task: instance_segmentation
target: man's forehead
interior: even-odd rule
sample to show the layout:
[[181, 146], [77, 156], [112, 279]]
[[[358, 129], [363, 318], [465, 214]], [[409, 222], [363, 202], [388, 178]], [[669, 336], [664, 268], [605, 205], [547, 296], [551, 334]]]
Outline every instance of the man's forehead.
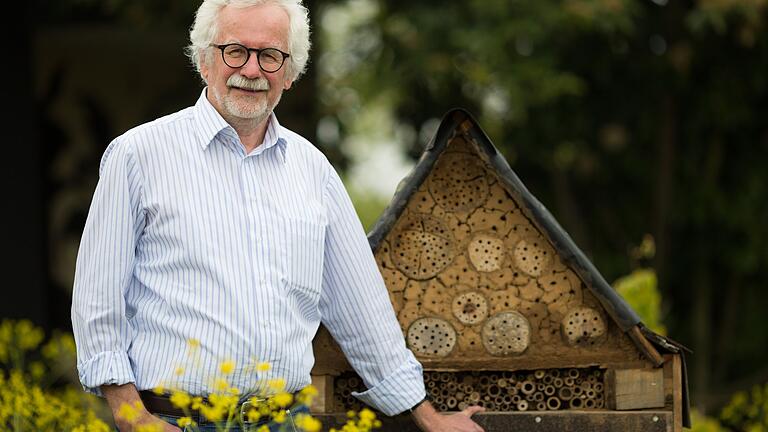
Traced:
[[286, 49], [288, 42], [289, 20], [287, 12], [281, 7], [273, 3], [263, 4], [243, 7], [230, 5], [224, 7], [218, 17], [218, 43], [239, 43], [251, 47], [259, 48], [268, 46]]

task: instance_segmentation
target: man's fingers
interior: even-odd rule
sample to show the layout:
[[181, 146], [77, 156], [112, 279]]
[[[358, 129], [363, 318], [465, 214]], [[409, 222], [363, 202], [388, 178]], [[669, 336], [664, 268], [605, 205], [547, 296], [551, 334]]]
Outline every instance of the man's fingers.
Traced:
[[468, 417], [472, 417], [474, 414], [485, 411], [485, 408], [484, 408], [480, 406], [470, 406], [460, 412]]

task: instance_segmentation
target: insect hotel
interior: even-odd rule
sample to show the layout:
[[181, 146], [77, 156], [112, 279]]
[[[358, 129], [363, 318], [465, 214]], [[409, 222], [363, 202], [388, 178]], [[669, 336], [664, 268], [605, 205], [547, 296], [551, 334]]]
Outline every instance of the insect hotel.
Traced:
[[[626, 302], [618, 295], [557, 222], [549, 211], [529, 192], [472, 117], [460, 109], [448, 113], [411, 174], [403, 181], [389, 206], [368, 236], [408, 346], [424, 365], [426, 386], [432, 404], [440, 411], [456, 411], [472, 405], [484, 406], [487, 412], [474, 418], [487, 430], [572, 431], [678, 431], [690, 425], [684, 347], [647, 329]], [[351, 392], [366, 390], [360, 378], [353, 372], [326, 330], [321, 329], [315, 340], [316, 365], [312, 376], [321, 393], [315, 411], [337, 414], [362, 407]], [[418, 430], [405, 418], [386, 419], [384, 429]]]

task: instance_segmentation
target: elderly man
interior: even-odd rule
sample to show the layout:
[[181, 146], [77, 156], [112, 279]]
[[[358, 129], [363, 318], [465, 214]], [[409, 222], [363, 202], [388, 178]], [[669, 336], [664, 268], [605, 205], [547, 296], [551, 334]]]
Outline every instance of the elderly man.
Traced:
[[[210, 378], [225, 359], [237, 365], [229, 376], [233, 385], [248, 394], [259, 391], [259, 383], [270, 377], [284, 377], [288, 392], [308, 386], [313, 359], [311, 341], [321, 321], [328, 327], [369, 389], [356, 396], [390, 416], [410, 409], [419, 427], [431, 431], [482, 431], [469, 417], [482, 409], [475, 406], [455, 415], [439, 415], [426, 400], [421, 366], [407, 349], [364, 234], [341, 180], [323, 155], [305, 139], [281, 126], [272, 112], [282, 95], [305, 70], [310, 43], [307, 11], [298, 0], [205, 0], [197, 12], [188, 53], [207, 86], [194, 106], [130, 130], [110, 143], [102, 159], [99, 181], [85, 227], [77, 261], [72, 317], [78, 351], [78, 370], [83, 387], [106, 397], [121, 432], [171, 414], [147, 390], [170, 383], [193, 395], [205, 396], [215, 392]], [[196, 340], [196, 364], [176, 377], [171, 370], [184, 363], [189, 340]], [[123, 403], [139, 405], [139, 421], [129, 425], [116, 414]], [[259, 372], [246, 367], [255, 360], [272, 364], [270, 372]], [[180, 430], [169, 423], [162, 423], [165, 431]]]

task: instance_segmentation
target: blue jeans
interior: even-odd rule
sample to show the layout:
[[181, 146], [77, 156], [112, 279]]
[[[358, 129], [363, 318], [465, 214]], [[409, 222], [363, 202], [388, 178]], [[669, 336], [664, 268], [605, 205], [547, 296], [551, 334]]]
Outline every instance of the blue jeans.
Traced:
[[[270, 432], [298, 432], [299, 430], [295, 423], [295, 416], [299, 414], [309, 414], [309, 408], [303, 405], [291, 408], [285, 422], [278, 424], [274, 422], [262, 422], [250, 423], [246, 422], [243, 428], [234, 421], [228, 432], [251, 432], [255, 431], [263, 425], [267, 425]], [[197, 430], [201, 432], [216, 432], [216, 424], [212, 423], [202, 423], [197, 426]], [[180, 417], [163, 415], [156, 415], [161, 419], [177, 427], [177, 419]], [[181, 429], [185, 432], [190, 432], [194, 430], [189, 427]]]

